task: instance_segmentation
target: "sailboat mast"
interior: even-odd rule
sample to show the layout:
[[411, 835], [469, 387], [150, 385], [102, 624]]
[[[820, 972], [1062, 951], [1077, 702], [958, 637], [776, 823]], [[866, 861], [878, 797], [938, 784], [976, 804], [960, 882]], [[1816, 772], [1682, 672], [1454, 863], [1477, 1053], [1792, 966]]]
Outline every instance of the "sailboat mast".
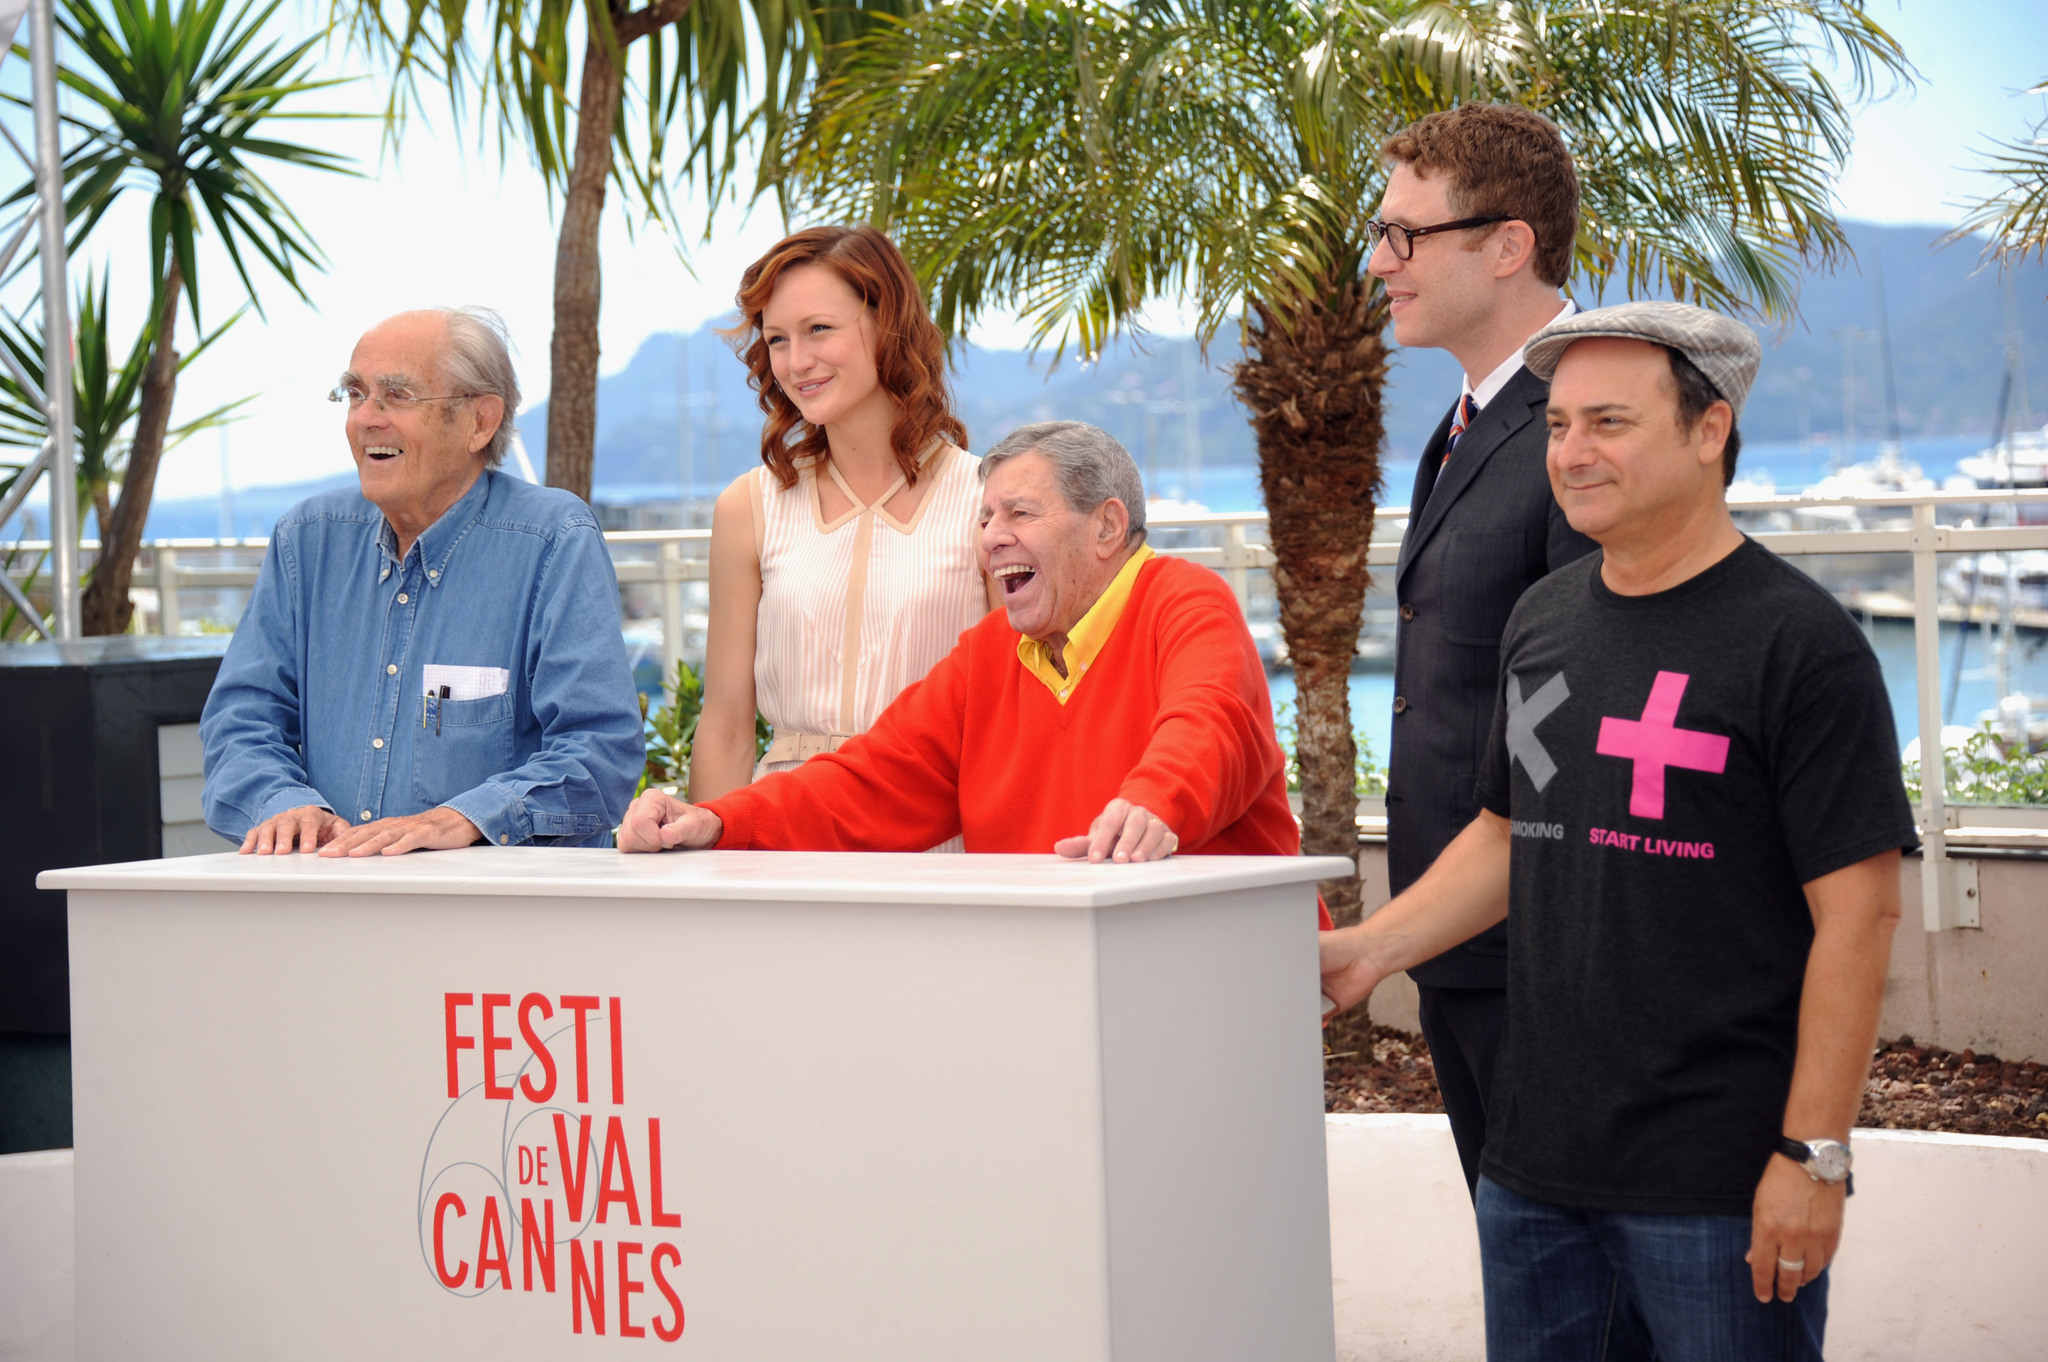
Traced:
[[1881, 249], [1873, 254], [1873, 275], [1876, 309], [1876, 320], [1881, 354], [1888, 441], [1894, 452], [1901, 447], [1901, 439], [1892, 348], [1890, 342], [1881, 253]]

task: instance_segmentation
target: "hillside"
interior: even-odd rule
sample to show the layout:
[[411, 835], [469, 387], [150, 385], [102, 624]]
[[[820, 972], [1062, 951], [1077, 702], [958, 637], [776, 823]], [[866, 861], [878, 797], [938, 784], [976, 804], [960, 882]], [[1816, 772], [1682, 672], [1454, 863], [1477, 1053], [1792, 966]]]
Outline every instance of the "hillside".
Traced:
[[[1858, 437], [1867, 441], [1882, 432], [1882, 381], [1875, 332], [1874, 266], [1883, 263], [1903, 434], [1907, 436], [1985, 435], [1991, 424], [2004, 368], [2007, 290], [1996, 268], [1981, 268], [1971, 243], [1936, 251], [1940, 228], [1849, 224], [1848, 235], [1858, 258], [1841, 270], [1802, 281], [1800, 319], [1788, 329], [1765, 331], [1766, 361], [1742, 424], [1751, 442], [1835, 437], [1844, 422], [1844, 329], [1867, 333], [1849, 342], [1847, 386]], [[954, 386], [974, 448], [983, 448], [1025, 421], [1058, 417], [1091, 421], [1114, 431], [1140, 461], [1154, 490], [1173, 496], [1182, 469], [1256, 463], [1245, 414], [1232, 395], [1225, 366], [1235, 357], [1235, 337], [1219, 337], [1205, 364], [1192, 340], [1160, 338], [1120, 345], [1094, 366], [968, 346], [957, 351]], [[672, 499], [686, 467], [697, 495], [711, 494], [757, 461], [761, 416], [732, 351], [709, 324], [692, 333], [648, 336], [622, 369], [600, 380], [596, 485], [601, 500]], [[1442, 351], [1396, 352], [1387, 398], [1388, 464], [1409, 465], [1459, 388], [1458, 368]], [[2027, 354], [2028, 395], [2035, 424], [2048, 419], [2048, 272], [2035, 263], [2015, 273], [2012, 292]], [[241, 533], [257, 533], [309, 487], [244, 489], [236, 495], [236, 523]], [[219, 518], [211, 498], [156, 507], [150, 534], [212, 534]], [[545, 458], [546, 404], [524, 413], [519, 427], [537, 467]], [[1389, 500], [1405, 499], [1407, 470], [1396, 468], [1389, 480]], [[1579, 290], [1582, 305], [1600, 301]]]
[[[1857, 259], [1833, 274], [1808, 276], [1801, 284], [1801, 318], [1787, 329], [1765, 329], [1766, 365], [1743, 421], [1746, 437], [1758, 441], [1834, 435], [1843, 425], [1844, 329], [1865, 333], [1848, 342], [1850, 400], [1858, 433], [1868, 439], [1884, 424], [1873, 269], [1883, 266], [1903, 434], [1931, 436], [1989, 432], [2003, 369], [2006, 292], [1996, 268], [1981, 268], [1971, 243], [1936, 251], [1940, 228], [1847, 225]], [[1242, 465], [1255, 461], [1250, 433], [1224, 370], [1236, 351], [1234, 337], [1218, 337], [1205, 364], [1192, 340], [1160, 338], [1119, 345], [1096, 365], [1034, 359], [1025, 353], [962, 347], [956, 355], [955, 390], [974, 445], [983, 448], [1023, 421], [1056, 417], [1088, 420], [1112, 430], [1148, 468], [1168, 472], [1197, 457], [1203, 464]], [[601, 381], [596, 481], [602, 487], [673, 493], [686, 457], [698, 487], [712, 491], [756, 461], [760, 416], [738, 362], [710, 326], [688, 335], [649, 336], [624, 369]], [[1398, 352], [1387, 399], [1388, 456], [1398, 462], [1422, 444], [1458, 390], [1458, 370], [1442, 351]], [[2015, 275], [2018, 322], [2037, 360], [2028, 366], [2029, 396], [2037, 423], [2048, 415], [2048, 272], [2033, 264]], [[522, 431], [537, 464], [545, 457], [544, 403], [521, 420]], [[678, 423], [679, 407], [695, 416], [687, 446]], [[1193, 431], [1185, 408], [1191, 393], [1196, 407]], [[1600, 302], [1579, 289], [1582, 306]]]

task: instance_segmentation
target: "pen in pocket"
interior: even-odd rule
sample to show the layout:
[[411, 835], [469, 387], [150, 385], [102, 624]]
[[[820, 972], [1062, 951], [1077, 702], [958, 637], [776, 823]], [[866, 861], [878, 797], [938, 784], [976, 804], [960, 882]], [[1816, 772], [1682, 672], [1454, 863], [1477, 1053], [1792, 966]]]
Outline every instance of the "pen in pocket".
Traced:
[[451, 696], [451, 686], [444, 684], [436, 688], [429, 688], [423, 696], [421, 725], [424, 730], [431, 717], [436, 737], [440, 736], [442, 724], [441, 707]]

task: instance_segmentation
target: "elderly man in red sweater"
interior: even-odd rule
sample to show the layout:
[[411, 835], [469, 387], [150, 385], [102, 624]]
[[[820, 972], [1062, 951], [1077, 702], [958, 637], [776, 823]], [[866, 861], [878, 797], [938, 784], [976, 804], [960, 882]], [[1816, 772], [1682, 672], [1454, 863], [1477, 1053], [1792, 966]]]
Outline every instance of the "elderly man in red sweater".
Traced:
[[619, 831], [619, 847], [632, 853], [677, 848], [919, 851], [961, 834], [967, 852], [1055, 853], [1094, 861], [1145, 862], [1176, 853], [1298, 855], [1300, 835], [1287, 805], [1283, 754], [1277, 744], [1265, 676], [1238, 605], [1224, 582], [1206, 567], [1158, 556], [1146, 545], [1142, 480], [1128, 452], [1105, 431], [1076, 421], [1023, 426], [982, 457], [982, 567], [1003, 588], [1004, 610], [988, 614], [923, 681], [906, 689], [869, 730], [836, 750], [699, 806], [651, 789], [632, 804]]

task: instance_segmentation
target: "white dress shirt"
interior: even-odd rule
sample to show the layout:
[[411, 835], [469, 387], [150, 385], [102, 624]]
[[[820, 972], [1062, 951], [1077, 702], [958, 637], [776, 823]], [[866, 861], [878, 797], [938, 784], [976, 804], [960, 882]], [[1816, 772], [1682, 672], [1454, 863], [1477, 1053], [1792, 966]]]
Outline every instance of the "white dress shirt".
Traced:
[[[1475, 387], [1469, 375], [1465, 375], [1461, 395], [1470, 394], [1475, 400], [1478, 409], [1483, 410], [1486, 406], [1524, 366], [1522, 347], [1518, 347]], [[1574, 301], [1566, 299], [1560, 311], [1544, 325], [1549, 326], [1579, 311]]]

